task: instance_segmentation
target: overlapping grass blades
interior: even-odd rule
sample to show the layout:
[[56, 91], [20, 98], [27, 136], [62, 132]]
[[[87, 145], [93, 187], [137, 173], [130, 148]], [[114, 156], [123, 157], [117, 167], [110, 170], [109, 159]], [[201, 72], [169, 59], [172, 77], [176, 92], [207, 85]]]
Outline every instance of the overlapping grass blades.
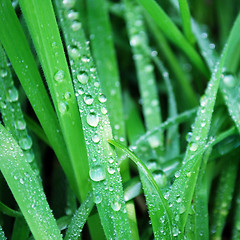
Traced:
[[84, 134], [88, 155], [90, 169], [89, 174], [91, 179], [95, 200], [107, 240], [115, 237], [123, 239], [131, 239], [131, 235], [126, 211], [126, 207], [123, 196], [123, 190], [116, 155], [107, 142], [107, 139], [112, 139], [112, 131], [110, 125], [106, 103], [107, 99], [102, 91], [100, 82], [89, 49], [89, 42], [87, 41], [78, 17], [73, 19], [67, 17], [69, 12], [74, 10], [74, 5], [68, 6], [64, 5], [64, 1], [56, 0], [55, 3], [61, 26], [64, 31], [64, 36], [68, 53], [76, 96], [84, 130]]
[[1, 171], [7, 182], [22, 212], [36, 240], [37, 239], [50, 239], [54, 240], [58, 239], [62, 239], [55, 220], [48, 205], [45, 195], [36, 175], [33, 171], [26, 159], [22, 151], [13, 138], [1, 124], [0, 126], [0, 158], [1, 156], [0, 167]]

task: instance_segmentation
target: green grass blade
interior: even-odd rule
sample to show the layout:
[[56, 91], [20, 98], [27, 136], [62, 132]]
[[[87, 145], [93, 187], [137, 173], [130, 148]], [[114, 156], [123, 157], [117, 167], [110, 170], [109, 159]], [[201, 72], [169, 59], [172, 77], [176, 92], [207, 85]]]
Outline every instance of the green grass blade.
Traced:
[[1, 202], [0, 203], [0, 211], [5, 214], [9, 216], [16, 217], [22, 217], [22, 213], [18, 211], [12, 209], [7, 206]]
[[6, 238], [3, 230], [0, 224], [0, 239], [2, 240], [6, 240], [8, 238]]
[[76, 212], [69, 225], [68, 224], [68, 229], [65, 236], [64, 240], [77, 240], [81, 233], [84, 225], [86, 222], [88, 217], [91, 212], [94, 205], [93, 197], [93, 193], [91, 192], [92, 193], [88, 194], [86, 200], [82, 203], [80, 207]]
[[[78, 197], [83, 200], [86, 196], [89, 189], [88, 178], [88, 167], [87, 156], [82, 127], [72, 84], [72, 82], [59, 32], [51, 2], [47, 0], [41, 1], [32, 0], [30, 1], [21, 0], [19, 3], [26, 21], [43, 69], [50, 91], [58, 117], [70, 157], [74, 176], [78, 186]], [[81, 161], [79, 161], [79, 156], [81, 156]], [[72, 144], [72, 142], [77, 143], [79, 144]]]
[[208, 76], [208, 71], [204, 63], [199, 55], [193, 47], [188, 42], [186, 39], [172, 21], [163, 10], [160, 6], [155, 0], [139, 0], [139, 1], [151, 16], [162, 31], [169, 39], [172, 42], [182, 50], [189, 58], [196, 67], [197, 68], [206, 76]]
[[1, 171], [9, 186], [35, 238], [36, 239], [62, 239], [55, 220], [48, 205], [47, 201], [41, 186], [40, 186], [37, 178], [30, 166], [27, 162], [24, 156], [22, 151], [19, 147], [16, 142], [12, 137], [1, 124], [0, 126], [0, 159], [1, 157], [0, 165]]
[[189, 43], [193, 44], [195, 43], [195, 39], [192, 31], [191, 22], [191, 16], [189, 6], [187, 0], [178, 0], [180, 12], [181, 13], [182, 25], [184, 33], [189, 42]]
[[235, 200], [235, 207], [234, 224], [232, 230], [232, 240], [238, 240], [240, 237], [240, 226], [239, 228], [240, 224], [240, 192], [238, 187], [237, 194]]
[[[155, 232], [155, 237], [158, 238], [165, 237], [163, 238], [172, 239], [173, 237], [173, 220], [171, 210], [167, 202], [152, 175], [148, 169], [145, 165], [136, 155], [123, 145], [120, 143], [113, 140], [108, 140], [109, 143], [120, 149], [127, 154], [130, 159], [137, 165], [139, 169], [144, 175], [154, 190], [152, 193], [153, 195], [154, 191], [156, 195], [156, 192], [159, 198], [160, 202], [157, 209], [154, 205], [155, 210], [155, 214], [159, 215], [163, 218], [160, 219], [161, 223], [162, 226], [158, 227], [158, 231]], [[154, 210], [149, 206], [149, 211], [150, 211]], [[165, 230], [165, 232], [160, 232], [160, 229]], [[156, 222], [152, 222], [153, 225]], [[146, 184], [146, 186], [150, 186], [148, 185]], [[150, 191], [153, 189], [149, 189]]]
[[16, 218], [14, 224], [13, 232], [12, 233], [11, 240], [24, 240], [28, 239], [30, 231], [28, 226], [24, 218]]
[[[97, 207], [107, 239], [113, 238], [127, 239], [131, 239], [131, 235], [125, 205], [122, 186], [116, 155], [112, 150], [106, 140], [112, 138], [112, 134], [106, 104], [107, 98], [103, 94], [97, 72], [89, 50], [89, 43], [86, 39], [82, 28], [72, 29], [71, 27], [73, 23], [72, 19], [67, 19], [65, 13], [66, 9], [60, 0], [55, 1], [60, 21], [61, 26], [64, 31], [64, 36], [71, 66], [75, 91], [84, 130], [84, 135], [89, 158], [89, 163], [90, 169], [89, 173], [93, 188], [94, 195], [97, 200]], [[67, 9], [69, 12], [71, 9]]]
[[15, 71], [34, 110], [56, 154], [73, 186], [76, 192], [76, 186], [75, 182], [71, 181], [72, 170], [68, 160], [68, 155], [60, 129], [59, 124], [47, 93], [46, 91], [33, 56], [29, 47], [25, 36], [15, 13], [11, 5], [10, 1], [5, 1], [1, 0], [0, 16], [0, 39]]
[[[147, 130], [151, 130], [162, 122], [161, 117], [161, 111], [157, 89], [156, 80], [154, 74], [154, 68], [151, 62], [151, 58], [145, 50], [148, 46], [148, 40], [144, 24], [142, 12], [142, 8], [137, 4], [137, 1], [125, 0], [125, 17], [127, 25], [128, 35], [133, 54], [134, 61], [136, 66], [137, 75], [139, 86], [141, 99], [143, 107], [143, 112], [146, 128]], [[149, 139], [149, 143], [152, 148], [156, 151], [158, 156], [160, 157], [163, 155], [164, 147], [164, 139], [163, 134], [160, 132], [150, 138]]]
[[[230, 159], [231, 159], [226, 166], [222, 170], [218, 184], [216, 187], [216, 193], [214, 203], [214, 205], [212, 209], [212, 214], [210, 220], [210, 226], [211, 238], [214, 239], [220, 239], [222, 238], [222, 234], [230, 208], [234, 190], [235, 184], [238, 168], [238, 162], [234, 161], [233, 156], [231, 157], [230, 155]], [[229, 160], [229, 155], [225, 157]]]

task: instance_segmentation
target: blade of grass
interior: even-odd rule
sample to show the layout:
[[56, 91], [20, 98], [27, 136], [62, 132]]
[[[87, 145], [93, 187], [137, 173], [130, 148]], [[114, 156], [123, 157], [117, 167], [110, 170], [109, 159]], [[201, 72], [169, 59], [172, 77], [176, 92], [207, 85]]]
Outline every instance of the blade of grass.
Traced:
[[93, 197], [93, 193], [92, 192], [87, 195], [86, 200], [82, 203], [80, 207], [76, 212], [69, 225], [68, 224], [68, 229], [65, 236], [64, 240], [77, 240], [81, 233], [84, 225], [85, 224], [90, 213], [91, 212], [94, 205]]
[[[182, 236], [184, 227], [186, 223], [187, 216], [191, 202], [193, 193], [195, 186], [201, 161], [202, 155], [205, 150], [205, 146], [211, 120], [213, 110], [215, 103], [216, 96], [219, 84], [223, 69], [226, 63], [227, 57], [237, 46], [233, 44], [231, 44], [234, 40], [235, 36], [239, 31], [239, 25], [235, 24], [234, 25], [225, 48], [223, 52], [219, 62], [216, 63], [216, 67], [213, 73], [210, 81], [203, 97], [202, 97], [197, 117], [195, 121], [194, 127], [190, 143], [188, 145], [187, 150], [183, 164], [184, 165], [178, 174], [170, 191], [170, 195], [169, 202], [175, 203], [173, 210], [174, 215], [180, 215], [179, 221], [180, 233]], [[184, 206], [184, 209], [183, 213], [180, 209]], [[184, 190], [186, 186], [189, 186], [185, 192]], [[181, 199], [181, 201], [177, 201], [177, 199]], [[237, 19], [236, 23], [239, 21]]]
[[0, 167], [1, 171], [9, 186], [33, 234], [36, 239], [62, 239], [55, 220], [48, 205], [45, 195], [41, 187], [35, 174], [26, 160], [21, 149], [20, 148], [12, 137], [2, 125], [0, 125], [0, 156], [1, 160], [0, 163]]
[[[137, 165], [139, 169], [144, 175], [154, 189], [154, 193], [159, 197], [160, 203], [157, 210], [156, 211], [156, 206], [154, 206], [155, 210], [155, 213], [158, 213], [161, 217], [160, 221], [162, 226], [159, 226], [159, 230], [155, 232], [155, 237], [160, 238], [174, 239], [173, 238], [174, 234], [173, 229], [174, 224], [173, 222], [172, 213], [167, 202], [157, 184], [152, 175], [148, 169], [144, 164], [136, 155], [123, 145], [120, 143], [113, 140], [108, 140], [109, 143], [120, 149], [127, 154], [130, 159]], [[160, 229], [165, 231], [160, 233]], [[149, 207], [149, 211], [153, 210], [148, 206]], [[142, 183], [144, 184], [145, 179]], [[154, 222], [151, 223], [154, 224]]]
[[195, 38], [192, 31], [191, 22], [191, 16], [189, 6], [187, 0], [178, 0], [181, 15], [183, 30], [185, 35], [189, 42], [189, 43], [193, 45], [195, 42]]
[[[87, 156], [82, 127], [73, 88], [72, 82], [59, 32], [51, 2], [47, 0], [40, 1], [34, 0], [21, 0], [19, 3], [28, 27], [43, 69], [51, 95], [60, 124], [71, 161], [73, 172], [73, 178], [76, 180], [78, 189], [78, 197], [83, 200], [89, 190], [88, 177], [88, 167]], [[78, 160], [81, 155], [81, 161]]]
[[14, 224], [13, 232], [12, 233], [11, 240], [24, 240], [28, 239], [30, 231], [28, 226], [24, 218], [16, 218]]
[[72, 7], [68, 9], [64, 8], [62, 0], [55, 0], [56, 11], [59, 16], [61, 27], [63, 31], [70, 62], [76, 96], [84, 130], [84, 134], [89, 160], [90, 176], [98, 211], [107, 239], [114, 238], [127, 239], [131, 239], [130, 229], [124, 200], [121, 180], [116, 155], [107, 143], [107, 139], [112, 138], [112, 134], [106, 104], [107, 98], [103, 94], [95, 66], [89, 50], [88, 42], [81, 27], [73, 29], [71, 27], [74, 22], [70, 19], [66, 18], [65, 11], [71, 11]]
[[161, 7], [153, 0], [138, 0], [141, 4], [151, 16], [156, 23], [169, 40], [172, 42], [182, 50], [188, 57], [195, 66], [207, 77], [208, 75], [208, 71], [204, 63], [199, 55], [193, 47], [188, 42], [186, 39], [172, 21], [167, 15]]
[[238, 187], [237, 192], [237, 194], [235, 200], [235, 209], [234, 220], [234, 224], [232, 230], [232, 240], [238, 240], [240, 237], [240, 192]]
[[[151, 62], [149, 55], [145, 52], [145, 48], [148, 48], [148, 40], [144, 24], [142, 12], [142, 8], [137, 4], [137, 1], [128, 0], [124, 0], [125, 6], [125, 17], [127, 25], [128, 35], [129, 38], [134, 60], [136, 67], [138, 83], [140, 91], [141, 99], [143, 107], [143, 113], [146, 126], [146, 129], [150, 131], [151, 130], [162, 122], [161, 117], [161, 111], [154, 72], [154, 68]], [[164, 139], [163, 135], [160, 131], [159, 133], [149, 138], [149, 143], [151, 147], [155, 150], [157, 154], [160, 158], [159, 161], [162, 162], [161, 156], [163, 155], [164, 147]]]
[[12, 209], [7, 206], [1, 202], [0, 203], [0, 211], [9, 216], [16, 217], [22, 217], [22, 213], [18, 211]]
[[60, 130], [59, 124], [47, 93], [43, 84], [42, 80], [27, 42], [16, 15], [11, 5], [10, 1], [5, 1], [1, 0], [0, 16], [0, 25], [2, 26], [0, 29], [0, 39], [15, 71], [34, 110], [61, 164], [66, 174], [71, 182], [71, 185], [77, 194], [77, 187], [75, 182], [72, 178], [72, 168], [69, 162], [69, 158], [62, 134]]

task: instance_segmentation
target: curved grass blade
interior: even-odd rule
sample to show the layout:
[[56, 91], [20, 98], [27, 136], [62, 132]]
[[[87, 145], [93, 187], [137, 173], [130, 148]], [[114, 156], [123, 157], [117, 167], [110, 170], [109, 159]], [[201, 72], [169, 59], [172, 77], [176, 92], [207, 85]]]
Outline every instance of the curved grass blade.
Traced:
[[195, 43], [195, 39], [192, 31], [191, 22], [191, 16], [189, 6], [187, 0], [178, 0], [180, 12], [181, 14], [182, 24], [184, 33], [189, 42], [189, 43], [193, 44]]
[[[128, 34], [130, 41], [131, 46], [136, 67], [138, 82], [143, 108], [143, 113], [146, 126], [146, 129], [150, 131], [155, 127], [161, 124], [161, 112], [155, 77], [154, 74], [154, 68], [151, 62], [150, 56], [145, 51], [146, 48], [148, 48], [148, 40], [144, 24], [141, 5], [140, 7], [135, 0], [125, 0], [125, 17], [127, 25]], [[160, 158], [159, 161], [162, 162], [161, 156], [163, 155], [164, 147], [164, 139], [163, 134], [160, 132], [155, 135], [149, 138], [149, 143], [151, 147], [155, 150], [157, 154]]]
[[[155, 232], [155, 237], [158, 239], [165, 238], [169, 239], [173, 239], [174, 234], [173, 229], [173, 219], [171, 211], [167, 202], [152, 175], [148, 169], [140, 159], [132, 152], [126, 147], [120, 143], [113, 140], [108, 140], [109, 143], [120, 149], [127, 154], [130, 159], [135, 163], [146, 178], [144, 181], [142, 180], [143, 184], [146, 184], [146, 186], [150, 186], [145, 183], [144, 183], [147, 179], [149, 182], [152, 187], [152, 188], [148, 189], [144, 188], [145, 193], [146, 195], [149, 190], [152, 195], [152, 197], [157, 195], [158, 196], [160, 201], [159, 206], [154, 206], [155, 210], [155, 214], [159, 215], [161, 216], [160, 221], [162, 226], [158, 226], [158, 232], [156, 229]], [[150, 209], [151, 206], [147, 206], [149, 207], [149, 211], [151, 211], [154, 209]], [[159, 230], [164, 230], [166, 231], [162, 232]], [[159, 223], [159, 218], [158, 220], [158, 225]], [[151, 223], [154, 224], [154, 222]]]
[[22, 217], [22, 213], [18, 211], [12, 209], [7, 206], [1, 202], [0, 203], [0, 211], [5, 214], [9, 216], [16, 217]]
[[7, 60], [1, 45], [0, 48], [0, 67], [1, 71], [0, 76], [0, 113], [1, 111], [3, 121], [5, 126], [13, 136], [19, 144], [23, 151], [25, 156], [33, 169], [38, 172], [38, 168], [32, 147], [32, 140], [27, 131], [26, 127], [26, 123], [24, 119], [21, 107], [19, 101], [19, 95], [18, 91], [14, 85], [10, 69], [7, 65]]
[[[170, 191], [170, 195], [169, 202], [175, 203], [173, 210], [173, 214], [180, 216], [179, 220], [180, 234], [183, 235], [183, 230], [185, 225], [193, 194], [203, 153], [205, 150], [205, 146], [209, 130], [213, 109], [215, 104], [216, 96], [218, 88], [224, 67], [226, 63], [227, 57], [233, 50], [232, 48], [237, 47], [237, 46], [231, 43], [239, 31], [239, 25], [235, 24], [233, 28], [225, 48], [223, 52], [219, 62], [217, 62], [210, 81], [206, 90], [205, 95], [201, 99], [201, 101], [197, 117], [195, 122], [191, 139], [190, 143], [188, 145], [187, 150], [183, 164], [184, 164], [182, 168], [178, 174]], [[186, 186], [189, 186], [185, 192]], [[184, 211], [180, 210], [184, 207]], [[181, 199], [181, 202], [176, 200]]]
[[[68, 150], [73, 171], [73, 178], [76, 180], [78, 193], [77, 195], [82, 201], [86, 196], [87, 192], [89, 191], [88, 176], [88, 167], [87, 156], [82, 127], [73, 88], [72, 82], [59, 32], [51, 2], [47, 0], [40, 1], [34, 0], [21, 0], [19, 3], [28, 27], [43, 69], [50, 91], [60, 124], [65, 141]], [[79, 161], [79, 157], [81, 157], [81, 161]]]
[[0, 224], [0, 239], [2, 240], [6, 240], [8, 238], [6, 238], [3, 230]]
[[35, 174], [26, 160], [21, 149], [20, 148], [12, 137], [2, 125], [0, 125], [0, 156], [1, 160], [0, 163], [0, 167], [1, 171], [9, 186], [31, 230], [36, 240], [37, 239], [51, 239], [53, 240], [62, 239], [55, 220], [52, 214], [41, 186], [40, 186], [37, 178]]
[[130, 229], [124, 200], [123, 191], [116, 155], [107, 142], [107, 139], [112, 138], [112, 133], [106, 106], [107, 97], [103, 94], [97, 72], [90, 53], [88, 44], [80, 22], [77, 29], [71, 26], [78, 20], [73, 20], [66, 18], [66, 11], [74, 11], [74, 7], [66, 8], [61, 0], [56, 0], [56, 11], [59, 15], [60, 24], [63, 30], [72, 72], [74, 87], [84, 130], [84, 134], [88, 155], [90, 169], [89, 173], [91, 180], [98, 211], [107, 239], [115, 238], [124, 239], [131, 239]]
[[6, 52], [26, 94], [53, 148], [65, 172], [68, 177], [75, 192], [77, 192], [76, 184], [72, 178], [72, 168], [69, 162], [69, 158], [62, 134], [60, 130], [59, 124], [50, 100], [46, 91], [36, 64], [22, 29], [15, 13], [11, 5], [10, 1], [5, 1], [1, 0], [0, 17], [0, 40]]
[[64, 240], [78, 240], [79, 237], [82, 231], [83, 227], [86, 222], [88, 217], [91, 212], [94, 205], [93, 197], [93, 193], [92, 192], [88, 194], [85, 200], [81, 205], [80, 207], [76, 212], [72, 219], [70, 224], [68, 225], [68, 229], [65, 236]]
[[188, 57], [196, 67], [197, 68], [206, 76], [208, 76], [208, 71], [204, 63], [199, 55], [196, 51], [186, 39], [172, 21], [163, 10], [160, 6], [160, 5], [155, 2], [155, 0], [139, 0], [139, 1], [154, 20], [168, 39], [181, 49]]

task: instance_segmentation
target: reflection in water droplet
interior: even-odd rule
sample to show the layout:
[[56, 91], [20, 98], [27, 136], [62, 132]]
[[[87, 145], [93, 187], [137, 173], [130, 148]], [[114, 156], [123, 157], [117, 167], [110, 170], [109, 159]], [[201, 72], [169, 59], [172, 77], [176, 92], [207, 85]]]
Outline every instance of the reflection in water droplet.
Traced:
[[77, 21], [74, 21], [71, 26], [72, 30], [75, 31], [79, 31], [77, 30], [81, 29], [82, 25], [81, 22]]
[[197, 144], [193, 142], [193, 143], [190, 144], [190, 151], [194, 151], [195, 152], [198, 148], [198, 144]]
[[102, 103], [106, 102], [107, 100], [106, 96], [103, 94], [101, 94], [98, 98], [98, 100]]
[[62, 82], [64, 80], [65, 76], [65, 72], [62, 70], [58, 70], [60, 71], [56, 72], [55, 76], [54, 74], [54, 79], [58, 82]]
[[99, 118], [97, 114], [93, 112], [91, 114], [90, 112], [87, 116], [87, 122], [90, 126], [95, 127], [97, 127], [99, 120]]
[[101, 181], [105, 179], [106, 177], [106, 173], [105, 168], [101, 165], [96, 165], [96, 166], [91, 168], [89, 172], [90, 178], [94, 181]]
[[25, 137], [20, 139], [19, 142], [20, 147], [24, 150], [27, 150], [31, 148], [32, 144], [32, 139], [28, 136]]
[[8, 89], [8, 98], [9, 102], [14, 102], [18, 100], [18, 93], [17, 89], [13, 86], [12, 88]]
[[88, 82], [88, 78], [89, 80], [88, 76], [84, 73], [80, 74], [78, 74], [77, 77], [78, 81], [83, 84], [87, 84]]
[[84, 101], [87, 105], [91, 105], [92, 104], [94, 100], [92, 96], [91, 95], [87, 95], [84, 97]]
[[114, 211], [119, 211], [121, 208], [121, 204], [117, 201], [113, 202], [112, 201], [111, 206]]
[[224, 73], [223, 81], [226, 87], [231, 88], [232, 88], [236, 85], [236, 81], [235, 77], [231, 74], [227, 74], [225, 75]]

